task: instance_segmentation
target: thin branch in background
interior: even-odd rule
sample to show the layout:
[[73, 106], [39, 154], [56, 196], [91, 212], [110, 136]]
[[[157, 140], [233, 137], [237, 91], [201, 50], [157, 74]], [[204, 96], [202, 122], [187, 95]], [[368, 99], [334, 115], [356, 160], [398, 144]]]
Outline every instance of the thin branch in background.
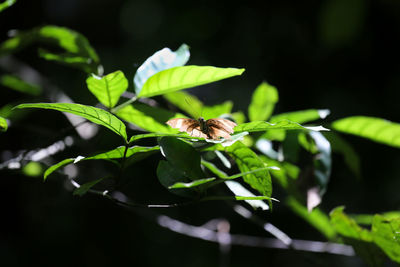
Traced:
[[[279, 249], [291, 249], [310, 252], [325, 253], [348, 256], [354, 256], [355, 252], [351, 246], [336, 243], [328, 242], [313, 241], [293, 239], [292, 240], [291, 246], [289, 246], [278, 239], [274, 238], [269, 238], [225, 233], [224, 241], [230, 240], [230, 245], [234, 245], [254, 247], [259, 247]], [[187, 224], [164, 215], [158, 217], [157, 221], [159, 225], [172, 231], [177, 233], [211, 242], [217, 243], [221, 242], [218, 236], [218, 232], [211, 230], [201, 226], [195, 226]]]

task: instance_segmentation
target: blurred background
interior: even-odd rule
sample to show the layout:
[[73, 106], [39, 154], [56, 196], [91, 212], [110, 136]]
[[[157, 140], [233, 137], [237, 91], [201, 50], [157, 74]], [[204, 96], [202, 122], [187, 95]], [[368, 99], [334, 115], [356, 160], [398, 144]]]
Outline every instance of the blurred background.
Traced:
[[[313, 108], [330, 109], [331, 113], [324, 123], [329, 129], [329, 122], [339, 118], [356, 115], [367, 115], [400, 122], [398, 103], [400, 96], [400, 1], [390, 0], [257, 1], [243, 1], [236, 3], [224, 1], [98, 0], [49, 0], [21, 1], [0, 14], [0, 41], [6, 40], [9, 29], [27, 30], [37, 26], [52, 24], [71, 28], [86, 36], [99, 55], [106, 74], [121, 69], [131, 82], [138, 66], [155, 52], [165, 47], [175, 50], [183, 43], [190, 45], [191, 57], [187, 64], [245, 68], [245, 73], [241, 76], [189, 90], [206, 103], [212, 105], [227, 100], [234, 100], [234, 111], [241, 110], [246, 112], [253, 90], [264, 80], [278, 88], [280, 98], [275, 113]], [[176, 234], [160, 227], [142, 213], [146, 210], [129, 211], [97, 196], [74, 197], [61, 177], [54, 177], [45, 183], [39, 178], [27, 177], [16, 171], [1, 172], [0, 184], [3, 191], [0, 195], [3, 227], [0, 231], [0, 265], [5, 266], [65, 266], [75, 265], [90, 266], [118, 266], [122, 265], [153, 266], [218, 266], [220, 258], [218, 245]], [[344, 136], [361, 156], [362, 176], [359, 180], [345, 167], [342, 157], [334, 156], [332, 177], [321, 207], [326, 212], [339, 205], [345, 205], [348, 213], [374, 213], [400, 209], [400, 180], [399, 153], [396, 149], [351, 136]], [[230, 266], [303, 266], [365, 266], [359, 259], [349, 257], [271, 249], [233, 247], [230, 256]], [[68, 123], [63, 116], [55, 112], [42, 112], [39, 119], [30, 117], [24, 126], [20, 125], [0, 137], [0, 149], [14, 152], [48, 146], [57, 139], [54, 135]], [[66, 93], [76, 102], [89, 105], [96, 103], [85, 84], [86, 74], [82, 72], [39, 59], [35, 47], [30, 47], [14, 56], [38, 71]], [[232, 233], [266, 236], [262, 229], [234, 214], [225, 203], [200, 203], [182, 208], [155, 211], [194, 225], [200, 225], [215, 217], [229, 219]], [[159, 186], [155, 173], [158, 155], [144, 162], [132, 175], [136, 178], [132, 185], [136, 199], [158, 203], [174, 200], [165, 189]], [[270, 221], [294, 238], [323, 240], [322, 236], [307, 224], [278, 204], [273, 213], [259, 213], [262, 217]], [[85, 155], [93, 153], [96, 148], [111, 149], [120, 141], [104, 132], [88, 144], [83, 144]], [[16, 94], [1, 87], [1, 105], [18, 98]], [[58, 159], [75, 156], [83, 152], [71, 146]], [[28, 125], [35, 126], [36, 130], [29, 137], [20, 131]], [[113, 167], [105, 164], [98, 172], [106, 172]], [[89, 170], [97, 167], [96, 163], [83, 165]], [[54, 129], [49, 134], [44, 129]]]

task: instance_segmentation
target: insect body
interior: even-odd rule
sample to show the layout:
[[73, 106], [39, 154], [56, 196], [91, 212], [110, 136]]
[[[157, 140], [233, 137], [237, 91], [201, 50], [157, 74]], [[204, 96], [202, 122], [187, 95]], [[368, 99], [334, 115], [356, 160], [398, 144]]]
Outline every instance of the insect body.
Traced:
[[230, 139], [231, 138], [230, 134], [234, 132], [233, 128], [238, 124], [226, 119], [217, 118], [205, 120], [201, 116], [198, 120], [187, 118], [181, 118], [171, 119], [165, 123], [169, 125], [173, 128], [177, 128], [182, 132], [186, 132], [190, 135], [196, 137], [200, 137], [208, 139], [212, 139], [216, 140], [222, 137], [226, 139]]

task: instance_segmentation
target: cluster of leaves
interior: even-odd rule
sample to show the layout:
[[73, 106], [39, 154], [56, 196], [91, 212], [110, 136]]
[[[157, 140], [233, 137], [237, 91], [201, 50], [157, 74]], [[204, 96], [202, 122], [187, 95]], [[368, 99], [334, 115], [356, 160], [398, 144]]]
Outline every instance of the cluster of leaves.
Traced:
[[[230, 100], [214, 106], [207, 106], [194, 96], [181, 90], [241, 75], [244, 69], [186, 65], [190, 56], [189, 47], [184, 45], [174, 52], [167, 48], [160, 50], [146, 60], [138, 69], [133, 79], [133, 91], [128, 94], [129, 82], [121, 70], [104, 75], [97, 54], [85, 37], [71, 29], [55, 26], [44, 26], [24, 32], [18, 32], [0, 45], [0, 57], [8, 56], [34, 43], [44, 46], [56, 47], [65, 51], [57, 54], [39, 47], [39, 57], [79, 69], [89, 74], [85, 85], [98, 101], [101, 108], [77, 103], [22, 103], [12, 110], [13, 102], [0, 109], [0, 129], [5, 132], [14, 120], [18, 120], [18, 109], [32, 108], [49, 109], [76, 115], [110, 130], [122, 139], [115, 149], [102, 153], [65, 159], [49, 167], [44, 173], [44, 179], [68, 165], [90, 160], [105, 160], [115, 162], [122, 172], [130, 164], [134, 164], [154, 153], [161, 153], [164, 158], [159, 161], [156, 174], [161, 184], [173, 194], [200, 201], [214, 199], [243, 200], [255, 208], [268, 209], [272, 208], [273, 193], [272, 189], [273, 181], [286, 191], [284, 203], [296, 214], [303, 218], [330, 240], [340, 240], [353, 246], [358, 254], [373, 265], [380, 265], [383, 254], [400, 263], [400, 214], [394, 212], [381, 215], [347, 216], [340, 207], [328, 214], [317, 208], [327, 188], [331, 171], [331, 151], [343, 154], [345, 161], [356, 176], [360, 173], [358, 156], [336, 131], [330, 131], [321, 126], [304, 126], [326, 117], [330, 111], [310, 109], [273, 115], [274, 108], [279, 98], [277, 89], [264, 81], [255, 89], [246, 115], [243, 111], [232, 112], [233, 104]], [[400, 148], [400, 125], [378, 118], [358, 116], [345, 118], [332, 122], [328, 127], [334, 130], [359, 136]], [[190, 136], [169, 127], [164, 123], [169, 119], [188, 116], [194, 117], [201, 110], [205, 118], [224, 117], [238, 122], [231, 140], [207, 140]], [[30, 83], [14, 73], [4, 73], [0, 78], [0, 85], [28, 95], [45, 98], [40, 87]], [[77, 187], [74, 194], [81, 195], [95, 191], [96, 186], [108, 179], [116, 180], [116, 185], [121, 174], [117, 173], [111, 177], [94, 178], [89, 182]], [[141, 146], [134, 144], [142, 138], [154, 138], [158, 142], [153, 146]], [[165, 101], [183, 113], [165, 109]], [[358, 224], [372, 225], [371, 230], [363, 228]], [[228, 188], [231, 193], [219, 190], [222, 186]], [[136, 130], [127, 132], [127, 126]]]

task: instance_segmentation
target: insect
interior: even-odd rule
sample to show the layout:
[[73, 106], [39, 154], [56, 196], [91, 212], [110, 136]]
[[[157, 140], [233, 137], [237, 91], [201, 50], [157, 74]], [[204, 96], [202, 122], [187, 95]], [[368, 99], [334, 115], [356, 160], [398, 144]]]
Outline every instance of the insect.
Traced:
[[169, 120], [165, 123], [169, 125], [173, 128], [178, 128], [182, 132], [186, 132], [190, 135], [194, 137], [202, 137], [202, 138], [218, 140], [220, 136], [226, 139], [231, 139], [230, 133], [231, 135], [234, 131], [233, 129], [237, 124], [231, 121], [226, 119], [217, 118], [205, 120], [201, 117], [197, 120], [189, 118], [178, 118]]

